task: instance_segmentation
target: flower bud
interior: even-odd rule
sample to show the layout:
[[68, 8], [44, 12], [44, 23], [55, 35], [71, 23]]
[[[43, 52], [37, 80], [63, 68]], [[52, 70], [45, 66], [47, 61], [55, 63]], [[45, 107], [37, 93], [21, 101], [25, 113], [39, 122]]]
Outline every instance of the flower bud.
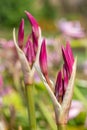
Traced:
[[64, 61], [64, 64], [67, 66], [69, 74], [71, 75], [72, 71], [72, 67], [74, 62], [74, 59], [72, 51], [70, 46], [68, 42], [66, 45], [66, 47], [65, 49], [62, 45], [62, 53]]
[[32, 30], [36, 37], [38, 38], [39, 36], [39, 26], [36, 20], [29, 12], [25, 11], [26, 15], [27, 15], [28, 19], [29, 20], [32, 27]]
[[33, 64], [35, 60], [35, 56], [34, 51], [33, 44], [29, 39], [26, 45], [25, 52], [25, 54], [30, 65], [32, 67]]
[[40, 53], [39, 59], [40, 67], [42, 72], [45, 77], [48, 75], [47, 62], [47, 56], [46, 47], [46, 43], [45, 38], [42, 42]]
[[35, 18], [27, 11], [25, 11], [26, 14], [30, 22], [31, 26], [35, 27], [33, 28], [38, 28], [38, 24]]
[[69, 77], [68, 74], [67, 67], [64, 63], [63, 68], [63, 79], [64, 91], [65, 92], [67, 88], [69, 78], [67, 77]]
[[72, 49], [71, 49], [69, 41], [67, 41], [66, 46], [66, 50], [70, 59], [70, 60], [73, 66], [74, 61], [74, 57], [72, 51]]
[[60, 70], [59, 73], [58, 73], [55, 87], [55, 95], [59, 102], [61, 103], [63, 98], [64, 90], [63, 86], [62, 73]]
[[18, 36], [18, 44], [21, 49], [23, 48], [23, 44], [24, 36], [24, 19], [22, 19], [22, 20], [19, 27]]
[[32, 32], [33, 44], [35, 55], [36, 55], [38, 48], [38, 38], [32, 28]]

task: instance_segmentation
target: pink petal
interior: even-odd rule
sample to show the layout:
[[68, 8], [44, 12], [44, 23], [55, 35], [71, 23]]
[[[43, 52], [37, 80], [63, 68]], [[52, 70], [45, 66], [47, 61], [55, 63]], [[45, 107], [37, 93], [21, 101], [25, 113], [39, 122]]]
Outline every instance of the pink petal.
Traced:
[[68, 77], [68, 73], [65, 63], [63, 66], [63, 71], [64, 83], [64, 91], [66, 91], [68, 83], [68, 82], [69, 78], [68, 80], [69, 75]]
[[21, 49], [23, 46], [24, 34], [24, 19], [22, 19], [22, 20], [19, 27], [18, 36], [18, 44]]
[[74, 62], [74, 58], [71, 47], [69, 41], [67, 41], [66, 46], [66, 50], [68, 54], [68, 55], [70, 58], [71, 63], [73, 64]]
[[36, 55], [38, 47], [38, 36], [36, 36], [36, 34], [33, 30], [32, 28], [32, 32], [33, 44], [35, 55]]
[[64, 93], [63, 87], [62, 76], [62, 72], [60, 71], [57, 76], [57, 78], [55, 88], [55, 95], [58, 100], [59, 95], [60, 96], [62, 97]]
[[72, 64], [73, 66], [72, 61], [71, 57], [72, 58], [70, 55], [69, 49], [65, 48], [62, 46], [62, 53], [65, 64], [68, 68], [68, 70], [71, 76], [72, 70]]
[[46, 43], [45, 38], [42, 42], [40, 53], [39, 60], [40, 65], [42, 73], [44, 74], [42, 75], [47, 75], [48, 74], [47, 63], [47, 56], [46, 47]]
[[28, 61], [31, 66], [35, 60], [35, 56], [34, 52], [33, 45], [31, 41], [28, 41], [26, 49], [26, 56]]
[[33, 28], [38, 28], [38, 24], [35, 18], [27, 11], [25, 11], [26, 14], [31, 24], [31, 26], [35, 27]]

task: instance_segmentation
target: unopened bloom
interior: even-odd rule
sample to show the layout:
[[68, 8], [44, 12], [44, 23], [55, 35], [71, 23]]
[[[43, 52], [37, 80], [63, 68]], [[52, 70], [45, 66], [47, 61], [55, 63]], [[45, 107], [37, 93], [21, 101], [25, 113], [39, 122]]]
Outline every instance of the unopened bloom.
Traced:
[[74, 63], [74, 57], [70, 46], [69, 42], [67, 42], [66, 47], [65, 49], [63, 45], [62, 48], [62, 52], [63, 58], [65, 65], [68, 70], [69, 75], [71, 75], [73, 63]]
[[33, 63], [34, 63], [37, 52], [38, 46], [39, 31], [39, 27], [37, 21], [35, 19], [29, 12], [25, 11], [26, 14], [29, 20], [32, 27], [32, 32], [31, 33], [28, 37], [28, 39], [25, 46], [23, 45], [24, 35], [24, 19], [22, 19], [22, 20], [19, 27], [18, 38], [18, 44], [21, 50], [22, 49], [23, 50], [27, 59], [29, 63], [30, 67], [32, 67]]
[[40, 53], [39, 61], [41, 69], [42, 72], [45, 77], [46, 77], [48, 73], [47, 66], [47, 56], [46, 47], [46, 43], [45, 38], [42, 42]]
[[27, 11], [25, 11], [26, 14], [31, 24], [31, 26], [35, 28], [35, 30], [36, 28], [38, 32], [38, 24], [35, 18]]
[[68, 71], [66, 65], [64, 63], [63, 68], [63, 80], [64, 92], [66, 91], [69, 79], [68, 76]]
[[38, 28], [39, 26], [36, 20], [29, 12], [25, 11], [26, 14], [29, 20], [32, 27], [32, 32], [33, 40], [37, 39], [39, 36], [39, 32]]
[[59, 102], [62, 102], [64, 92], [63, 83], [62, 76], [62, 72], [60, 70], [59, 73], [58, 73], [55, 87], [55, 95]]
[[63, 45], [62, 48], [62, 52], [64, 63], [63, 68], [61, 73], [61, 70], [58, 74], [55, 87], [55, 95], [59, 102], [61, 103], [61, 100], [63, 100], [64, 95], [66, 91], [68, 84], [68, 82], [70, 78], [72, 71], [74, 61], [74, 57], [70, 46], [69, 42], [67, 42], [66, 47], [65, 49]]
[[[74, 85], [76, 70], [76, 58], [74, 62], [74, 57], [71, 49], [69, 43], [66, 44], [66, 48], [65, 49], [62, 45], [62, 53], [64, 61], [63, 67], [58, 73], [56, 83], [54, 87], [54, 83], [50, 80], [48, 76], [47, 63], [47, 57], [46, 50], [45, 41], [43, 41], [41, 47], [40, 55], [39, 59], [41, 71], [40, 72], [38, 68], [36, 68], [36, 69], [39, 74], [41, 78], [41, 79], [46, 87], [47, 90], [52, 100], [55, 111], [56, 121], [57, 125], [62, 125], [60, 124], [65, 125], [67, 123], [68, 119], [69, 108], [70, 108], [72, 98]], [[41, 73], [42, 71], [43, 75]], [[70, 62], [70, 67], [69, 65]], [[67, 59], [68, 57], [68, 61]]]
[[32, 27], [32, 32], [33, 44], [34, 42], [33, 46], [35, 55], [36, 55], [38, 48], [38, 36], [33, 30], [33, 29]]
[[[36, 20], [35, 19], [29, 12], [25, 11], [26, 14], [31, 25], [31, 30], [32, 30], [30, 34], [29, 34], [26, 43], [25, 41], [26, 44], [23, 43], [25, 42], [22, 42], [24, 39], [24, 21], [22, 18], [21, 24], [20, 22], [18, 37], [19, 41], [17, 42], [16, 43], [15, 29], [14, 27], [13, 33], [13, 37], [15, 46], [20, 60], [23, 73], [24, 77], [24, 80], [25, 84], [31, 84], [33, 83], [33, 79], [35, 70], [34, 65], [37, 63], [39, 55], [40, 50], [41, 38], [41, 30]], [[21, 44], [21, 45], [19, 44], [20, 42]]]
[[54, 89], [51, 82], [50, 81], [48, 74], [47, 60], [47, 56], [46, 45], [46, 41], [47, 40], [43, 39], [40, 52], [39, 58], [39, 62], [42, 74], [43, 74], [47, 83], [53, 92], [54, 92]]
[[18, 36], [18, 44], [21, 49], [23, 48], [24, 35], [24, 19], [22, 19], [19, 27]]
[[26, 45], [26, 50], [25, 54], [28, 61], [30, 65], [30, 66], [34, 63], [35, 59], [35, 55], [34, 51], [33, 44], [29, 39]]

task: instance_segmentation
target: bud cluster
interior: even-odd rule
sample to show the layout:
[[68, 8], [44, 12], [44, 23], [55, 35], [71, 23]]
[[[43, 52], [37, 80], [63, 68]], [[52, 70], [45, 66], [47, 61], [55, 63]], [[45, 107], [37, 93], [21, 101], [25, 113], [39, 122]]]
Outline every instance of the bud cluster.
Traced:
[[60, 103], [62, 103], [64, 95], [68, 85], [68, 82], [71, 76], [73, 65], [74, 61], [74, 57], [70, 46], [69, 42], [67, 42], [66, 47], [65, 49], [63, 45], [62, 48], [62, 53], [64, 62], [63, 67], [58, 73], [55, 87], [55, 95], [57, 99]]
[[25, 47], [23, 43], [24, 41], [24, 19], [22, 19], [19, 27], [18, 36], [18, 44], [21, 50], [22, 49], [23, 50], [29, 63], [30, 67], [32, 67], [32, 66], [35, 61], [36, 56], [38, 47], [38, 43], [39, 31], [39, 27], [37, 21], [35, 19], [29, 12], [25, 11], [26, 14], [29, 20], [32, 27], [32, 31], [30, 35], [29, 34]]

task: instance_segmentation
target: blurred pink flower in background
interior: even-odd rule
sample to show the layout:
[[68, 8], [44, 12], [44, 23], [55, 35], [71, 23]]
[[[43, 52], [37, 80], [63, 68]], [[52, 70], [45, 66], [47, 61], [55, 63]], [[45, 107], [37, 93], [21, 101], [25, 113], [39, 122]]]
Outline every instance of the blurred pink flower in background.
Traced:
[[58, 57], [58, 53], [56, 51], [52, 53], [49, 53], [48, 58], [49, 67], [53, 67], [54, 65], [57, 66], [58, 66], [59, 60], [61, 59], [57, 59], [60, 57]]
[[46, 38], [47, 49], [48, 57], [48, 64], [49, 62], [48, 67], [50, 67], [50, 68], [55, 66], [58, 67], [58, 65], [60, 62], [62, 58], [61, 45], [61, 43], [60, 43], [58, 38], [57, 38], [50, 37]]
[[41, 82], [40, 78], [36, 72], [34, 76], [35, 80], [36, 83], [40, 83]]
[[3, 105], [3, 97], [8, 95], [12, 93], [13, 90], [11, 86], [6, 86], [4, 85], [4, 81], [2, 75], [0, 75], [0, 107], [4, 106]]
[[82, 112], [84, 108], [84, 107], [82, 103], [83, 102], [81, 102], [77, 100], [72, 100], [71, 107], [69, 113], [69, 119], [72, 119], [79, 115], [81, 111]]
[[1, 75], [0, 76], [0, 89], [3, 85], [3, 79]]
[[10, 93], [11, 91], [12, 93], [12, 87], [10, 86], [4, 86], [4, 83], [3, 78], [0, 74], [0, 97], [1, 97]]
[[13, 40], [8, 40], [8, 41], [5, 39], [0, 39], [0, 47], [5, 48], [14, 48], [14, 44]]
[[57, 25], [57, 26], [63, 34], [72, 38], [77, 38], [75, 39], [84, 38], [85, 37], [85, 33], [83, 27], [82, 29], [81, 25], [79, 21], [67, 21], [66, 19], [63, 19], [59, 20], [59, 21]]
[[50, 38], [46, 38], [47, 44], [47, 45], [51, 46], [49, 45], [54, 45], [55, 43], [55, 39], [51, 37]]

